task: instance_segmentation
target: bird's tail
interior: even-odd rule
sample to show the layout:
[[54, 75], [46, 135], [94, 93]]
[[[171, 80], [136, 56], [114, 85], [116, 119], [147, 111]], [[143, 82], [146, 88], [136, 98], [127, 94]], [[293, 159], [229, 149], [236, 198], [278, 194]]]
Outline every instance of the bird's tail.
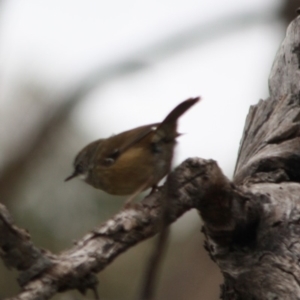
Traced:
[[200, 97], [195, 97], [197, 98], [190, 98], [184, 101], [175, 107], [167, 116], [161, 123], [160, 126], [163, 126], [163, 124], [168, 123], [176, 122], [179, 117], [183, 114], [192, 106], [200, 100]]
[[178, 134], [176, 130], [177, 128], [177, 121], [179, 117], [183, 114], [192, 106], [202, 99], [199, 97], [195, 97], [197, 98], [190, 98], [177, 105], [157, 127], [153, 142], [157, 142], [162, 139], [170, 140], [174, 140]]

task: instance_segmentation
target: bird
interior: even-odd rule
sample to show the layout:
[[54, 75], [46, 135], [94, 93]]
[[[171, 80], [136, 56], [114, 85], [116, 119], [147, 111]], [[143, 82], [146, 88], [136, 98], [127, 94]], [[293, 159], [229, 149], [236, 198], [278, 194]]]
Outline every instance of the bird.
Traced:
[[188, 109], [199, 101], [201, 97], [195, 97], [183, 101], [172, 110], [161, 123], [155, 123], [142, 126], [129, 130], [123, 132], [104, 139], [99, 139], [85, 146], [76, 156], [73, 163], [74, 172], [64, 180], [67, 181], [73, 178], [78, 177], [95, 188], [102, 190], [113, 195], [131, 195], [133, 199], [139, 193], [151, 187], [154, 192], [160, 180], [170, 172], [176, 139], [180, 135], [177, 131], [177, 121], [181, 115], [185, 113]]

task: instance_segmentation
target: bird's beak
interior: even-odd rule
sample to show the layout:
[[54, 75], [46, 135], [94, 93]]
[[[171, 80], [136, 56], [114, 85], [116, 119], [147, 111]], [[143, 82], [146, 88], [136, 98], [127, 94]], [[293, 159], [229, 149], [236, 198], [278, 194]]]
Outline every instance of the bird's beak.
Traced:
[[76, 177], [78, 175], [75, 171], [63, 181], [65, 181], [65, 182], [70, 180]]

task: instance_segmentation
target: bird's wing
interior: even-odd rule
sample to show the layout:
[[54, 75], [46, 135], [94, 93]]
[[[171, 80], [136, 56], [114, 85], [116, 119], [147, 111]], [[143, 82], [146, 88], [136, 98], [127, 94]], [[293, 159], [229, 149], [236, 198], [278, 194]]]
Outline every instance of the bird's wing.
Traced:
[[[109, 142], [110, 147], [109, 148], [103, 147], [107, 149], [103, 151], [107, 152], [103, 155], [103, 156], [107, 158], [110, 158], [115, 160], [123, 153], [135, 145], [150, 134], [152, 132], [156, 130], [160, 123], [155, 123], [147, 125], [146, 125], [123, 132], [117, 135], [113, 136], [106, 140]], [[122, 141], [121, 143], [119, 142]]]
[[134, 135], [130, 135], [130, 133], [131, 129], [129, 132], [127, 141], [120, 147], [120, 152], [124, 152], [125, 151], [129, 148], [133, 146], [140, 141], [150, 134], [151, 132], [155, 131], [160, 124], [161, 123], [152, 123], [154, 124], [145, 125], [134, 129], [135, 133]]

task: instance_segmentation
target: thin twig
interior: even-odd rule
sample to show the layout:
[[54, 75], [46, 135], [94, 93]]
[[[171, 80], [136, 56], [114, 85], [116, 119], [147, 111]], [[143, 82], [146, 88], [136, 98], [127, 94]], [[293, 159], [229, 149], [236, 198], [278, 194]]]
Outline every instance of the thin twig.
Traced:
[[150, 258], [148, 263], [143, 285], [141, 293], [139, 300], [149, 300], [153, 299], [154, 294], [157, 281], [159, 267], [166, 249], [168, 239], [169, 235], [169, 227], [165, 226], [164, 227], [161, 233], [158, 238], [153, 252]]
[[[149, 259], [148, 266], [147, 264], [144, 280], [141, 291], [140, 298], [137, 300], [150, 300], [154, 298], [154, 295], [156, 288], [159, 268], [163, 258], [163, 256], [166, 250], [170, 230], [168, 226], [170, 217], [169, 202], [170, 197], [165, 197], [162, 203], [162, 212], [161, 217], [158, 221], [159, 228], [161, 228], [160, 233], [157, 240], [153, 251]], [[165, 191], [168, 193], [169, 188]]]

